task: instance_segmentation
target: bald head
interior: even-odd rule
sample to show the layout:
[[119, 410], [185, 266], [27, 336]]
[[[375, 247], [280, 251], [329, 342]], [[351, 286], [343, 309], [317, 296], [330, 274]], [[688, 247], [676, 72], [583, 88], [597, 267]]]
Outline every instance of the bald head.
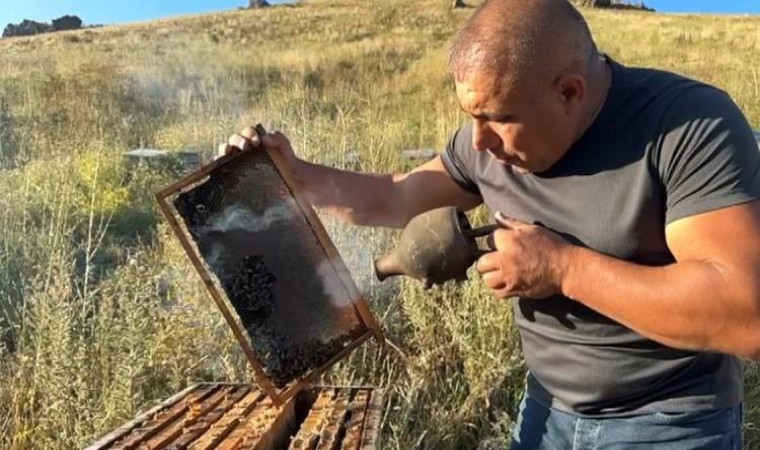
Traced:
[[527, 83], [547, 82], [562, 74], [569, 72], [584, 74], [591, 64], [598, 59], [598, 52], [586, 22], [578, 11], [566, 0], [488, 0], [480, 6], [459, 33], [451, 49], [449, 67], [456, 80], [461, 80], [473, 74], [495, 75], [510, 87], [523, 86]]

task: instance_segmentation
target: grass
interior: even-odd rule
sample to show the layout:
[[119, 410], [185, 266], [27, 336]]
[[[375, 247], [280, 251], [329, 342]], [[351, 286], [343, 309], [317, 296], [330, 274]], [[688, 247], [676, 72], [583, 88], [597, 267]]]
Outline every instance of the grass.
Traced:
[[[352, 0], [311, 0], [295, 6], [233, 12], [0, 41], [0, 318], [0, 437], [0, 449], [64, 449], [80, 447], [195, 380], [250, 380], [243, 355], [175, 242], [159, 219], [151, 194], [179, 176], [174, 167], [129, 169], [121, 154], [138, 146], [198, 150], [207, 155], [232, 132], [257, 121], [286, 132], [303, 158], [342, 167], [378, 172], [405, 170], [410, 164], [398, 157], [400, 149], [444, 146], [451, 132], [465, 119], [459, 111], [445, 66], [447, 44], [469, 11], [455, 11], [443, 0], [360, 2]], [[525, 371], [508, 303], [494, 300], [478, 281], [424, 292], [412, 281], [389, 287], [374, 283], [370, 269], [371, 258], [388, 247], [393, 232], [349, 227], [324, 218], [329, 230], [394, 345], [367, 344], [326, 376], [326, 382], [378, 384], [390, 388], [384, 420], [384, 448], [503, 448], [522, 391]], [[669, 69], [716, 84], [732, 95], [755, 127], [760, 127], [759, 19], [742, 17], [706, 17], [584, 10], [600, 46], [620, 62]], [[747, 366], [747, 448], [760, 448], [760, 376], [755, 366]]]

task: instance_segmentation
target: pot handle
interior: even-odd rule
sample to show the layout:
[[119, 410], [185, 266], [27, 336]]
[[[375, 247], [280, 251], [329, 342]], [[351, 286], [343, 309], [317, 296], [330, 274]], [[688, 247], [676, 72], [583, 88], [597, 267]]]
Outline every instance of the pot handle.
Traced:
[[486, 241], [487, 248], [481, 248], [479, 245], [476, 253], [476, 257], [479, 258], [482, 256], [495, 250], [491, 236], [493, 232], [502, 227], [497, 224], [491, 224], [484, 226], [478, 228], [467, 231], [466, 234], [470, 237], [474, 239], [482, 237], [489, 237]]

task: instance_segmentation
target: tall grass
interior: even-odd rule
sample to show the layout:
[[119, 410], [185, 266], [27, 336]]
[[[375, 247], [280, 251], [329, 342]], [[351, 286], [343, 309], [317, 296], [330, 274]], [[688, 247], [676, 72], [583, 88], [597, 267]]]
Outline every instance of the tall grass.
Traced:
[[[447, 43], [468, 12], [448, 10], [449, 3], [437, 0], [370, 2], [347, 0], [312, 0], [297, 6], [234, 12], [0, 41], [0, 289], [0, 449], [66, 449], [82, 446], [150, 405], [196, 380], [250, 380], [245, 360], [176, 243], [160, 221], [151, 194], [180, 175], [175, 166], [130, 168], [122, 154], [135, 146], [198, 150], [210, 158], [215, 146], [235, 130], [258, 121], [287, 132], [302, 157], [336, 166], [374, 172], [406, 170], [411, 163], [399, 158], [399, 149], [441, 147], [462, 120], [445, 66]], [[367, 383], [389, 388], [383, 435], [386, 448], [503, 448], [522, 392], [525, 372], [508, 302], [494, 300], [478, 281], [423, 292], [413, 281], [379, 286], [369, 270], [373, 256], [386, 250], [394, 232], [350, 227], [324, 217], [331, 234], [391, 340], [386, 346], [365, 345], [324, 377], [327, 383]], [[620, 62], [671, 69], [721, 85], [737, 100], [755, 126], [760, 126], [759, 36], [753, 32], [760, 19], [671, 16], [625, 12], [585, 12], [602, 47]], [[760, 448], [758, 371], [751, 365], [747, 370], [747, 448]]]

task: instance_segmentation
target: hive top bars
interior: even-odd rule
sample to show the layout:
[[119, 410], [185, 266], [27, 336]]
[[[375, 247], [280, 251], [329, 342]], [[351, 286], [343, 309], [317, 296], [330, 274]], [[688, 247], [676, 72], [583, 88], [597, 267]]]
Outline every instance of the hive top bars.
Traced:
[[318, 217], [299, 191], [279, 154], [261, 149], [224, 156], [156, 194], [162, 211], [251, 363], [258, 382], [276, 404], [280, 404], [371, 335], [380, 338], [380, 331], [368, 307]]

